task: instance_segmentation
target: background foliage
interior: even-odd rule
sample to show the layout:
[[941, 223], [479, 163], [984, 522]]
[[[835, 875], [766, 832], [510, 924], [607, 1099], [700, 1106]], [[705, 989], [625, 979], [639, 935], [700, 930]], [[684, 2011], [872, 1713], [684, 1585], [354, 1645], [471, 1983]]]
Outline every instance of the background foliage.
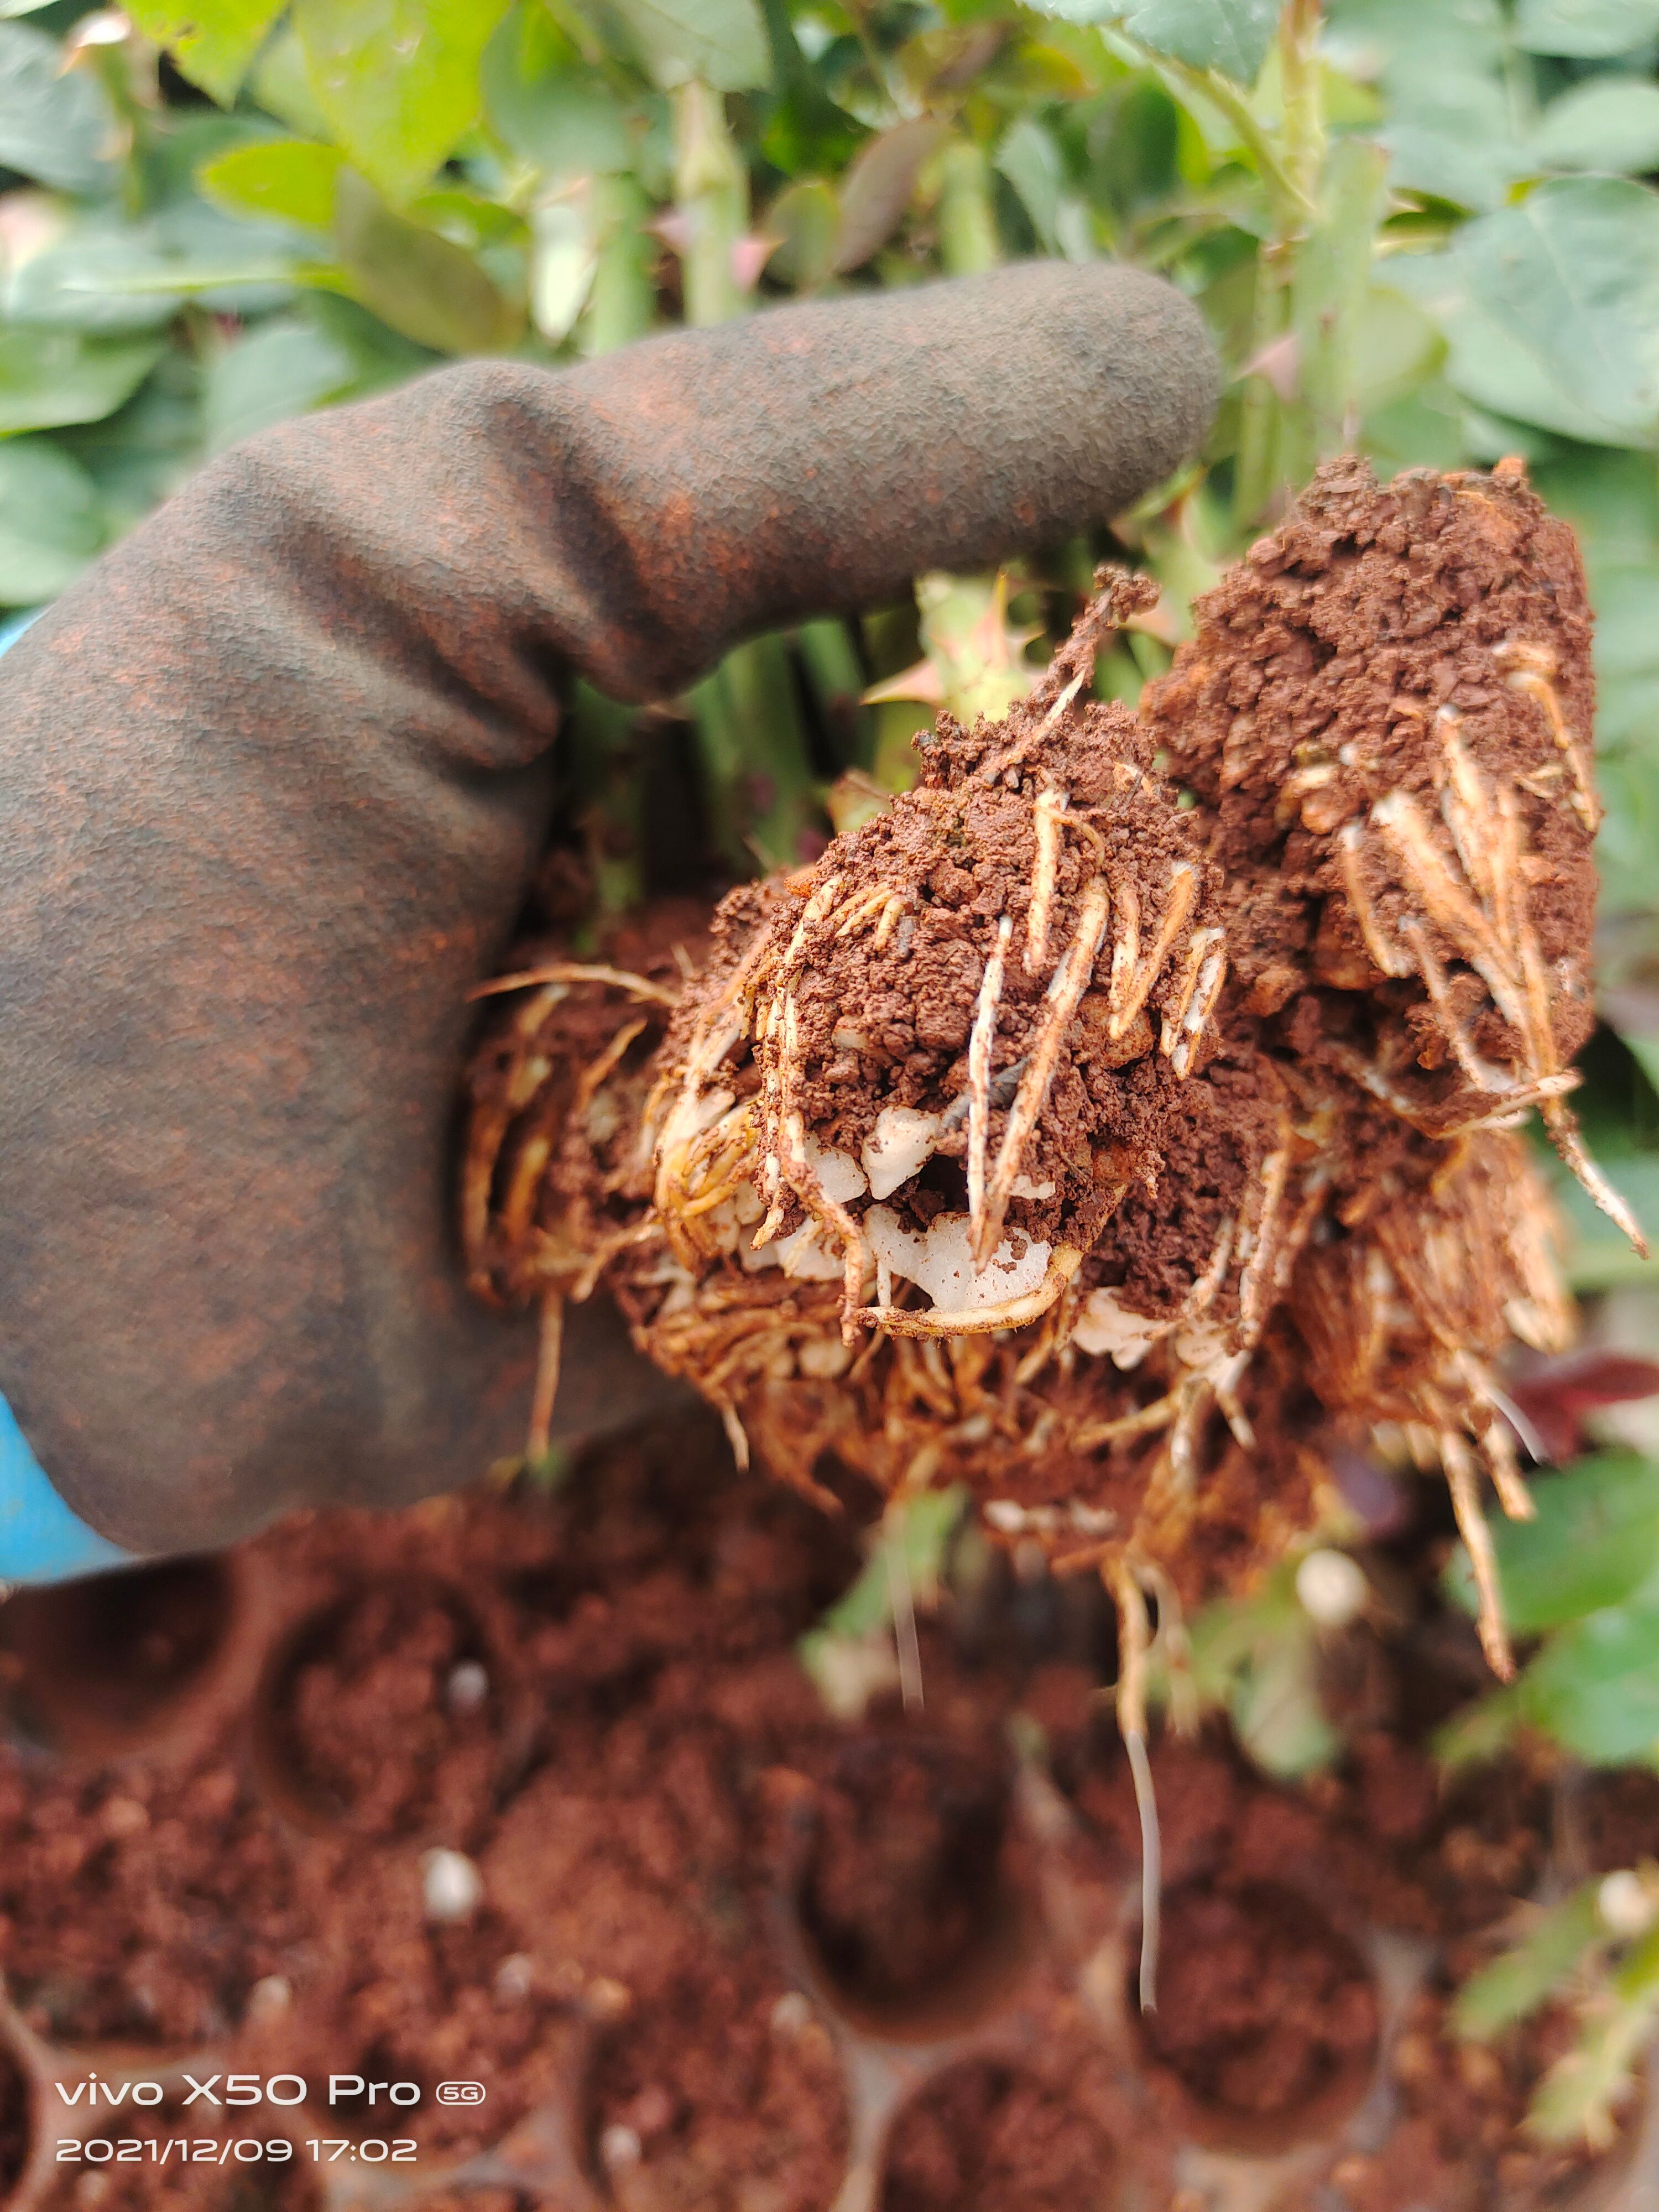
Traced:
[[[1230, 374], [1222, 411], [1201, 460], [1101, 536], [998, 579], [921, 579], [915, 604], [745, 646], [687, 697], [637, 716], [584, 695], [565, 749], [581, 898], [603, 911], [686, 865], [684, 822], [702, 823], [694, 866], [732, 872], [793, 860], [909, 775], [908, 739], [938, 696], [997, 706], [1071, 613], [1098, 553], [1149, 566], [1164, 594], [1102, 667], [1103, 687], [1131, 698], [1184, 631], [1188, 601], [1273, 517], [1322, 454], [1358, 446], [1380, 466], [1486, 465], [1514, 452], [1582, 538], [1599, 620], [1604, 1028], [1589, 1056], [1585, 1120], [1602, 1158], [1659, 1239], [1659, 0], [143, 0], [118, 11], [58, 0], [0, 0], [0, 608], [46, 602], [205, 457], [283, 417], [383, 389], [446, 357], [504, 352], [550, 364], [600, 354], [665, 324], [714, 324], [768, 302], [982, 270], [1007, 257], [1123, 258], [1163, 271], [1203, 307]], [[1520, 1682], [1453, 1729], [1445, 1756], [1479, 1757], [1526, 1725], [1589, 1761], [1659, 1763], [1659, 1425], [1651, 1405], [1605, 1416], [1629, 1446], [1543, 1483], [1544, 1518], [1501, 1538], [1510, 1613], [1534, 1653]], [[1334, 1738], [1309, 1702], [1314, 1630], [1288, 1578], [1200, 1626], [1199, 1646], [1247, 1741], [1283, 1771], [1333, 1755]], [[1555, 2099], [1553, 2125], [1596, 2124], [1659, 1996], [1659, 1936], [1623, 1955], [1590, 1899], [1574, 1899], [1465, 2023], [1487, 2033], [1570, 1958], [1607, 1960], [1601, 2045]], [[1659, 1280], [1568, 1188], [1593, 1360], [1659, 1349]], [[1568, 1453], [1595, 1433], [1593, 1382], [1571, 1399]], [[653, 828], [651, 793], [674, 796], [673, 837]]]

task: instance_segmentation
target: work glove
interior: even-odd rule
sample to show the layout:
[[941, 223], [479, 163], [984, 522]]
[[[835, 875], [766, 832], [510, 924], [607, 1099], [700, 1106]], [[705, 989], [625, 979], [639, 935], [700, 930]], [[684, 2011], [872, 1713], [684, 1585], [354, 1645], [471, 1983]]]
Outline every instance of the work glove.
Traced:
[[[384, 398], [280, 426], [217, 459], [60, 599], [0, 664], [0, 1580], [46, 1579], [123, 1558], [216, 1546], [298, 1504], [398, 1504], [467, 1481], [522, 1441], [535, 1352], [532, 1332], [471, 1302], [459, 1268], [449, 1193], [471, 989], [501, 959], [549, 832], [561, 699], [575, 674], [624, 702], [673, 695], [745, 635], [803, 617], [890, 601], [920, 570], [970, 569], [1103, 522], [1172, 470], [1205, 431], [1217, 373], [1199, 316], [1177, 293], [1139, 271], [1048, 263], [954, 283], [773, 310], [716, 330], [672, 333], [564, 372], [500, 359], [442, 369]], [[566, 1436], [626, 1416], [651, 1388], [611, 1317], [573, 1314], [556, 1424]]]

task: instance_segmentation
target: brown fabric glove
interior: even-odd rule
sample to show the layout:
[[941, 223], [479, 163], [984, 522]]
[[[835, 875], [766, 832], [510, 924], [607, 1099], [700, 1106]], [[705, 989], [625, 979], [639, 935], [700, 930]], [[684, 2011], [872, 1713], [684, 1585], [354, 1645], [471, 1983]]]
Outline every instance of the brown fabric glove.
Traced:
[[[1176, 465], [1207, 425], [1217, 370], [1195, 311], [1141, 273], [1037, 263], [956, 283], [769, 312], [717, 331], [670, 335], [562, 374], [503, 361], [447, 368], [386, 398], [280, 427], [216, 460], [66, 594], [0, 664], [0, 1387], [55, 1486], [92, 1525], [138, 1552], [216, 1544], [297, 1503], [404, 1501], [468, 1479], [522, 1440], [530, 1339], [467, 1301], [452, 1249], [449, 1158], [472, 985], [500, 957], [544, 838], [561, 684], [573, 670], [635, 702], [680, 688], [740, 637], [785, 619], [889, 599], [920, 569], [972, 568], [1109, 517]], [[559, 1416], [565, 1433], [637, 1406], [643, 1382], [598, 1352], [591, 1329], [569, 1342]]]

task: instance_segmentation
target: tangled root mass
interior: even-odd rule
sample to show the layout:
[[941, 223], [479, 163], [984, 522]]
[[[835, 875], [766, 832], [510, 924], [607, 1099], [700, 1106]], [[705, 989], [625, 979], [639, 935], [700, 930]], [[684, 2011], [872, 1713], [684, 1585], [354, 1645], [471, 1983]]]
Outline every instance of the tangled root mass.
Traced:
[[1547, 1194], [1518, 1130], [1533, 1109], [1600, 1204], [1635, 1233], [1571, 1119], [1571, 1057], [1589, 1033], [1594, 888], [1589, 613], [1575, 544], [1507, 463], [1489, 477], [1407, 472], [1384, 487], [1350, 459], [1327, 466], [1285, 522], [1196, 606], [1197, 633], [1135, 714], [1089, 696], [1098, 643], [1146, 595], [1137, 579], [1110, 578], [1036, 690], [997, 723], [939, 720], [916, 787], [805, 869], [732, 892], [693, 957], [544, 962], [477, 1064], [463, 1212], [476, 1279], [491, 1295], [558, 1300], [610, 1282], [646, 1352], [721, 1407], [736, 1443], [811, 1492], [830, 1453], [897, 1496], [943, 1481], [966, 1485], [996, 1533], [1042, 1541], [1061, 1565], [1098, 1565], [1135, 1615], [1148, 1589], [1165, 1614], [1271, 1556], [1314, 1516], [1332, 1441], [1386, 1422], [1447, 1475], [1483, 1589], [1483, 1636], [1499, 1670], [1509, 1662], [1478, 1493], [1483, 1468], [1510, 1512], [1528, 1510], [1492, 1366], [1511, 1338], [1553, 1347], [1571, 1329]]

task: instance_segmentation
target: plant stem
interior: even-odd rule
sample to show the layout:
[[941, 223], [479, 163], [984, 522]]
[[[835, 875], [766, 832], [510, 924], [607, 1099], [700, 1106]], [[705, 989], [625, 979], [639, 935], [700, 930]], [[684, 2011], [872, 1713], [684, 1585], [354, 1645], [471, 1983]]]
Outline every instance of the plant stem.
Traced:
[[607, 353], [648, 332], [655, 318], [655, 294], [652, 278], [650, 243], [642, 227], [648, 206], [641, 188], [630, 175], [596, 175], [592, 180], [593, 228], [599, 241], [597, 261], [589, 300], [583, 314], [579, 339], [580, 350], [589, 357]]
[[1002, 258], [996, 232], [990, 170], [983, 149], [965, 139], [950, 145], [941, 157], [939, 222], [940, 257], [946, 274], [954, 276], [981, 273], [998, 266]]
[[[1322, 19], [1321, 0], [1287, 0], [1279, 25], [1279, 54], [1285, 112], [1282, 129], [1283, 177], [1289, 193], [1274, 195], [1274, 227], [1259, 257], [1249, 360], [1255, 362], [1289, 334], [1297, 262], [1316, 209], [1315, 196], [1323, 161], [1325, 134], [1317, 45]], [[1242, 401], [1239, 445], [1235, 464], [1234, 520], [1240, 531], [1251, 527], [1267, 509], [1283, 476], [1281, 435], [1285, 409], [1268, 380], [1258, 371], [1247, 379]]]
[[733, 270], [733, 250], [746, 231], [749, 212], [749, 178], [727, 125], [722, 96], [702, 81], [692, 79], [672, 94], [676, 162], [675, 182], [677, 208], [688, 233], [682, 253], [685, 320], [698, 327], [715, 325], [743, 313], [745, 301]]

